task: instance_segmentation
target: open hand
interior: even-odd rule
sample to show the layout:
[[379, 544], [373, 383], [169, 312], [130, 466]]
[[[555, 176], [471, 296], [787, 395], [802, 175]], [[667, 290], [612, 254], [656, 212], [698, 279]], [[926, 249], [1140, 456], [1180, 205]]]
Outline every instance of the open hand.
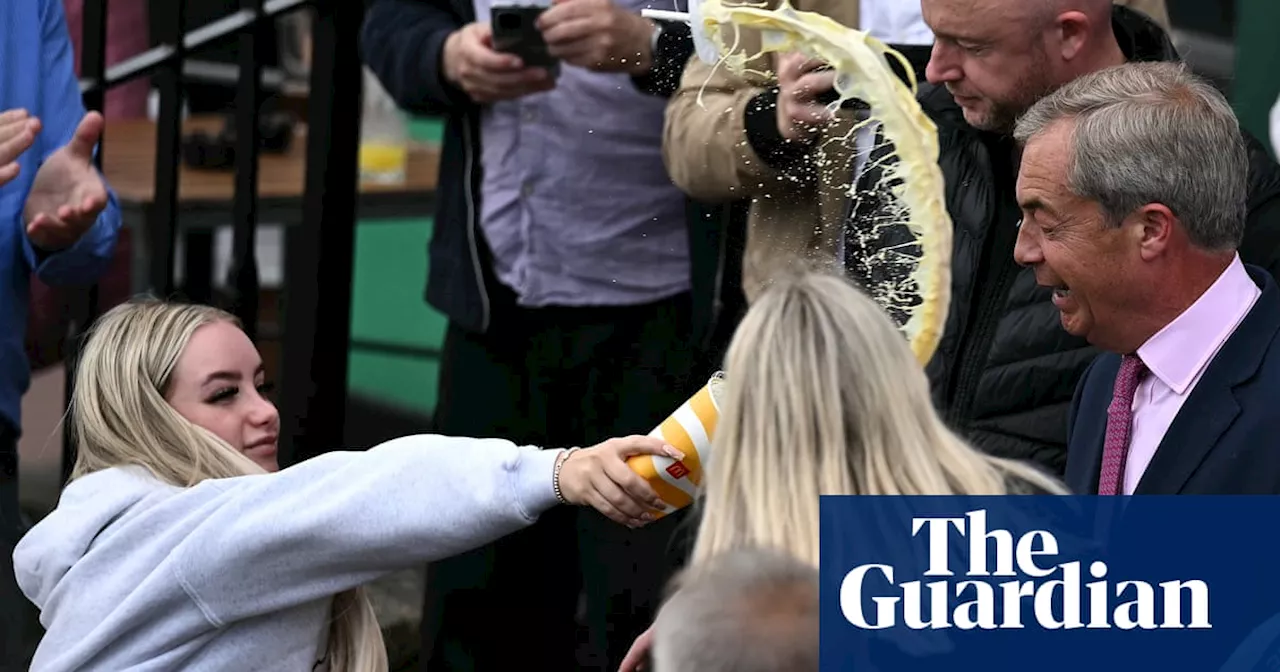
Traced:
[[779, 133], [786, 139], [797, 140], [810, 136], [826, 123], [834, 118], [827, 105], [817, 102], [817, 97], [834, 87], [836, 73], [832, 70], [819, 70], [825, 63], [798, 53], [789, 53], [781, 56], [777, 62], [779, 89], [777, 104], [777, 117]]
[[603, 72], [624, 72], [637, 75], [648, 71], [652, 61], [651, 41], [656, 26], [652, 21], [618, 6], [611, 0], [553, 0], [553, 5], [539, 16], [537, 24], [548, 46], [548, 53], [572, 65]]
[[549, 90], [555, 87], [555, 79], [547, 69], [539, 67], [525, 67], [521, 58], [515, 55], [496, 51], [493, 44], [491, 26], [487, 23], [472, 23], [454, 32], [447, 38], [444, 46], [443, 65], [446, 79], [465, 92], [476, 103], [486, 103], [519, 98], [529, 94]]
[[626, 459], [634, 455], [662, 455], [676, 459], [683, 459], [684, 455], [660, 439], [644, 436], [611, 439], [593, 447], [579, 450], [565, 458], [560, 474], [561, 493], [570, 503], [591, 506], [613, 520], [631, 527], [641, 527], [654, 519], [648, 510], [661, 508], [663, 504], [649, 484], [626, 463]]
[[30, 116], [26, 110], [17, 109], [0, 113], [0, 187], [18, 177], [20, 166], [17, 159], [34, 144], [34, 140], [41, 127], [39, 119]]
[[91, 227], [108, 203], [107, 189], [93, 162], [94, 150], [103, 131], [104, 121], [100, 113], [90, 111], [81, 121], [69, 143], [48, 157], [37, 173], [25, 205], [24, 216], [27, 227], [27, 234], [33, 245], [47, 252], [54, 252], [71, 246]]

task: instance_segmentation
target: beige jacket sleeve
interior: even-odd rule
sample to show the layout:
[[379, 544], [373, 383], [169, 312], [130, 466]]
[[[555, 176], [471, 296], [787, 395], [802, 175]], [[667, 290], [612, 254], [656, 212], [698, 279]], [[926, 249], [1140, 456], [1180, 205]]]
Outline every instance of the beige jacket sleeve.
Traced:
[[1123, 5], [1146, 14], [1156, 21], [1166, 32], [1170, 30], [1171, 26], [1166, 5], [1166, 0], [1113, 0], [1116, 5]]
[[739, 76], [723, 66], [715, 66], [705, 63], [695, 55], [686, 66], [679, 86], [667, 107], [664, 128], [663, 151], [668, 173], [675, 184], [694, 198], [713, 202], [737, 199], [751, 195], [756, 184], [777, 178], [774, 171], [759, 157], [746, 139], [745, 117], [748, 104], [769, 86], [767, 77], [772, 74], [772, 59], [759, 57], [750, 69], [757, 74]]
[[[786, 179], [788, 192], [803, 187], [790, 175], [782, 176], [760, 157], [747, 139], [746, 119], [748, 106], [754, 98], [775, 84], [772, 56], [759, 57], [759, 34], [751, 30], [735, 36], [730, 28], [722, 32], [725, 44], [736, 45], [734, 53], [741, 57], [758, 56], [749, 62], [744, 75], [736, 75], [723, 65], [713, 66], [694, 56], [686, 68], [679, 87], [667, 109], [664, 133], [664, 154], [670, 176], [679, 187], [695, 198], [711, 201], [722, 201], [772, 193], [780, 179]], [[791, 0], [796, 10], [816, 12], [848, 26], [859, 26], [859, 3], [855, 0]], [[778, 5], [778, 0], [741, 0], [745, 5], [774, 7]]]

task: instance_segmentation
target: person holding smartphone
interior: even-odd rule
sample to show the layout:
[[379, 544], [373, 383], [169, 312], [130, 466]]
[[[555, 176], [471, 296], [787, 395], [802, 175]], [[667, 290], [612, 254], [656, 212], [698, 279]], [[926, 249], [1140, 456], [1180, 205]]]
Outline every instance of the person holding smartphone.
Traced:
[[[426, 299], [447, 316], [435, 432], [468, 436], [502, 436], [533, 445], [590, 445], [592, 437], [648, 433], [701, 386], [710, 370], [691, 336], [709, 318], [713, 301], [695, 289], [692, 275], [713, 276], [723, 255], [717, 247], [704, 256], [691, 250], [691, 231], [705, 227], [666, 173], [660, 146], [666, 99], [643, 90], [635, 80], [652, 73], [654, 48], [663, 49], [663, 31], [639, 14], [651, 0], [555, 0], [533, 10], [517, 10], [499, 0], [374, 0], [368, 10], [362, 43], [364, 60], [403, 109], [446, 117]], [[683, 516], [672, 516], [632, 529], [568, 509], [549, 512], [534, 526], [479, 550], [430, 565], [423, 622], [423, 670], [616, 669], [634, 637], [647, 627], [660, 600], [661, 588], [685, 554], [672, 540]]]

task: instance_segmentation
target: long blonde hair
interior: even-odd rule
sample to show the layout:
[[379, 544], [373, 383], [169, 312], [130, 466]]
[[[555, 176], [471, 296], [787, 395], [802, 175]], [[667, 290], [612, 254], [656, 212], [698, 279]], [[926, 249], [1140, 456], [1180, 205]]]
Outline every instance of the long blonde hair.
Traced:
[[702, 501], [703, 513], [693, 551], [694, 563], [726, 551], [752, 546], [777, 548], [818, 565], [819, 495], [997, 495], [1022, 490], [1065, 493], [1060, 483], [1029, 466], [988, 456], [971, 447], [943, 424], [932, 404], [927, 379], [905, 339], [878, 304], [841, 277], [809, 271], [777, 278], [749, 309], [731, 341], [726, 358], [727, 379]]
[[[164, 398], [176, 364], [195, 331], [202, 326], [218, 322], [240, 323], [233, 315], [209, 306], [171, 303], [147, 299], [128, 302], [109, 310], [94, 324], [77, 367], [69, 412], [69, 425], [78, 451], [71, 478], [118, 466], [135, 465], [146, 468], [160, 480], [179, 487], [191, 487], [204, 480], [264, 473], [262, 468], [214, 434], [184, 419]], [[374, 611], [361, 587], [335, 595], [329, 635], [330, 669], [336, 672], [385, 672], [388, 667], [386, 650]]]

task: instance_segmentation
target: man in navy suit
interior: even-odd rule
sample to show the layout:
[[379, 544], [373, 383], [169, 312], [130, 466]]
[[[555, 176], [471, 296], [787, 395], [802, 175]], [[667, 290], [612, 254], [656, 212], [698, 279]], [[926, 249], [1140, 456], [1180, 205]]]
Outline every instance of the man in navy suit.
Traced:
[[1106, 351], [1089, 366], [1075, 391], [1070, 418], [1066, 482], [1080, 494], [1280, 494], [1280, 289], [1266, 270], [1243, 264], [1236, 251], [1244, 230], [1248, 160], [1238, 123], [1228, 103], [1213, 87], [1172, 63], [1132, 63], [1082, 77], [1036, 104], [1019, 123], [1014, 134], [1024, 149], [1016, 193], [1023, 216], [1014, 257], [1020, 264], [1034, 268], [1038, 284], [1051, 287], [1064, 329]]

